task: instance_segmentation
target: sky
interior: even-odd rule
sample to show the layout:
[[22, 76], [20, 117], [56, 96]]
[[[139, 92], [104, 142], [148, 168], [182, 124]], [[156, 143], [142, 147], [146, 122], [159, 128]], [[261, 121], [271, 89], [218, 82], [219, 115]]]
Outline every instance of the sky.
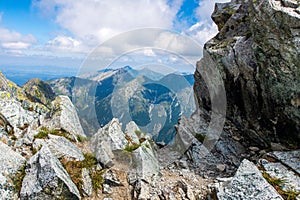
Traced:
[[[225, 2], [229, 0], [112, 0], [0, 0], [0, 66], [11, 67], [37, 66], [44, 67], [66, 67], [75, 68], [81, 66], [88, 56], [100, 46], [102, 50], [105, 49], [106, 53], [117, 55], [116, 49], [126, 49], [133, 50], [127, 47], [134, 43], [134, 48], [139, 50], [135, 55], [141, 63], [149, 61], [149, 56], [164, 64], [178, 63], [177, 56], [193, 56], [196, 61], [202, 57], [202, 45], [217, 33], [217, 28], [210, 18], [215, 2]], [[168, 30], [154, 37], [149, 37], [145, 34], [139, 35], [132, 35], [130, 39], [125, 39], [112, 47], [103, 46], [106, 42], [125, 32], [143, 28], [157, 28]], [[143, 49], [138, 47], [153, 46], [149, 40], [154, 44], [163, 44], [170, 37], [175, 37], [177, 43], [173, 45], [172, 53], [161, 53], [161, 48], [157, 53], [155, 49]], [[186, 48], [181, 48], [187, 37], [201, 46], [200, 50]], [[123, 60], [118, 63], [125, 65], [130, 53], [126, 56], [122, 55]], [[177, 35], [186, 37], [178, 39]], [[163, 45], [153, 45], [159, 47]]]

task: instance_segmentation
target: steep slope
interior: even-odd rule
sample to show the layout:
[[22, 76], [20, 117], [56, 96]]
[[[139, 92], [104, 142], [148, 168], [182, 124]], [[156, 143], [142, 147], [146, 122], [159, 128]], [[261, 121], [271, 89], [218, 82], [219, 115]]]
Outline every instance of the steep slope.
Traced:
[[211, 109], [209, 92], [202, 77], [204, 67], [210, 67], [217, 68], [221, 74], [223, 79], [227, 97], [227, 118], [235, 124], [240, 129], [241, 135], [248, 145], [258, 145], [262, 147], [267, 147], [274, 143], [283, 143], [289, 146], [300, 147], [300, 112], [299, 108], [300, 94], [300, 48], [299, 44], [300, 38], [300, 24], [299, 1], [289, 0], [264, 0], [246, 1], [232, 0], [231, 2], [222, 4], [216, 4], [212, 18], [218, 26], [219, 32], [216, 36], [205, 44], [204, 51], [204, 57], [201, 61], [197, 63], [197, 69], [195, 73], [195, 83], [194, 88], [197, 100], [201, 108]]

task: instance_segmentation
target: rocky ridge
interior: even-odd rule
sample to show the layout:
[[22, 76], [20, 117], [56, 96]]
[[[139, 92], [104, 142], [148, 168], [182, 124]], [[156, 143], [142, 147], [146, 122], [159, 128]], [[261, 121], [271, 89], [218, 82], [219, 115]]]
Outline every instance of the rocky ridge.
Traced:
[[[293, 0], [243, 1], [234, 0], [229, 3], [217, 4], [213, 17], [218, 26], [220, 33], [205, 45], [203, 60], [198, 63], [195, 75], [195, 92], [199, 108], [190, 118], [182, 118], [177, 126], [177, 132], [174, 143], [162, 148], [158, 147], [146, 133], [141, 132], [135, 122], [130, 122], [124, 126], [115, 118], [94, 133], [89, 133], [92, 137], [87, 139], [80, 123], [76, 109], [68, 97], [47, 95], [52, 93], [46, 83], [34, 79], [22, 88], [11, 82], [0, 73], [0, 141], [0, 194], [3, 199], [157, 199], [165, 200], [178, 199], [300, 199], [300, 151], [288, 149], [297, 147], [299, 139], [298, 94], [299, 64], [297, 60], [299, 53], [297, 25], [299, 21], [299, 3]], [[203, 68], [207, 63], [217, 67], [221, 72], [227, 93], [228, 111], [225, 127], [217, 138], [209, 138], [213, 133], [209, 132], [210, 112], [211, 107], [207, 89], [200, 75]], [[26, 87], [34, 88], [40, 95], [34, 96]], [[294, 138], [295, 143], [290, 143], [290, 138]], [[271, 19], [272, 24], [265, 21]], [[282, 86], [285, 93], [281, 93]]]

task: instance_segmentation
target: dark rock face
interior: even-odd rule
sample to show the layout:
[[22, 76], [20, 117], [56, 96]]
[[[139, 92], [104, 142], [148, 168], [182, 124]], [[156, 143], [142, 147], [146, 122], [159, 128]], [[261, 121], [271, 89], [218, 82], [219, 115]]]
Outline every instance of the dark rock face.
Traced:
[[[280, 142], [298, 147], [300, 146], [300, 64], [299, 60], [300, 54], [300, 48], [299, 44], [300, 38], [300, 16], [295, 7], [274, 0], [266, 1], [262, 0], [250, 1], [242, 1], [232, 0], [232, 2], [223, 4], [216, 4], [215, 10], [212, 16], [219, 29], [218, 35], [206, 43], [204, 50], [204, 57], [201, 61], [197, 63], [197, 69], [195, 73], [195, 83], [194, 88], [197, 100], [200, 108], [211, 109], [210, 92], [206, 86], [202, 76], [206, 64], [218, 69], [222, 77], [226, 91], [227, 101], [227, 118], [234, 123], [240, 129], [249, 145], [254, 144], [264, 147], [270, 146], [270, 142]], [[210, 63], [203, 62], [210, 59]]]

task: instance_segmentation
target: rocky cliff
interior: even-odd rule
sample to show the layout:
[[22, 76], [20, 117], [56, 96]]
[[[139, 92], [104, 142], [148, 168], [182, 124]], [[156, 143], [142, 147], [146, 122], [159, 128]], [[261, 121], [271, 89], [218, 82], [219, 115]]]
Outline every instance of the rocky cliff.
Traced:
[[293, 0], [234, 0], [230, 2], [222, 4], [217, 3], [212, 18], [218, 26], [219, 32], [216, 36], [205, 44], [204, 51], [204, 57], [197, 65], [194, 88], [200, 107], [211, 110], [210, 93], [202, 77], [204, 68], [208, 67], [217, 68], [222, 77], [227, 97], [227, 119], [234, 123], [239, 130], [244, 141], [249, 145], [258, 145], [262, 147], [270, 147], [271, 143], [282, 143], [288, 146], [299, 147], [300, 143], [300, 100], [300, 42], [300, 20], [299, 1]]

